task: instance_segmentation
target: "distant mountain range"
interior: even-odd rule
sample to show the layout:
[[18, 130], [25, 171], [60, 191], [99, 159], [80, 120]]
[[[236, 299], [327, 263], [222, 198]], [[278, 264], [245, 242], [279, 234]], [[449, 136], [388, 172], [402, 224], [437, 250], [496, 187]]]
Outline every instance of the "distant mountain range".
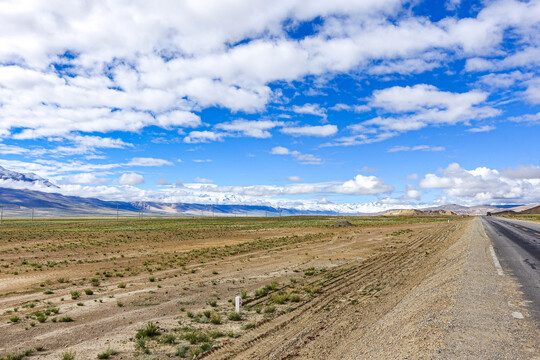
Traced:
[[[352, 208], [347, 211], [319, 211], [299, 210], [291, 208], [277, 208], [269, 206], [251, 205], [214, 205], [191, 203], [130, 202], [120, 202], [73, 196], [66, 196], [58, 193], [44, 192], [26, 189], [0, 188], [0, 205], [4, 210], [4, 216], [28, 216], [32, 207], [36, 212], [36, 216], [115, 216], [118, 207], [121, 216], [137, 216], [141, 211], [145, 214], [152, 216], [262, 216], [319, 215], [339, 215], [345, 213], [351, 215], [483, 215], [489, 212], [495, 213], [503, 211], [510, 213], [525, 212], [540, 205], [538, 204], [515, 206], [500, 205], [502, 206], [483, 205], [469, 207], [455, 204], [451, 204], [428, 208], [418, 209], [396, 209], [374, 214], [354, 213]], [[20, 173], [6, 169], [0, 166], [0, 180], [14, 182], [18, 184], [38, 184], [54, 190], [60, 188], [52, 182], [33, 173]]]
[[30, 209], [35, 209], [37, 216], [115, 216], [118, 207], [121, 216], [137, 216], [140, 211], [150, 216], [248, 216], [261, 216], [318, 215], [337, 215], [333, 212], [308, 211], [284, 208], [276, 208], [268, 206], [246, 205], [215, 205], [180, 203], [134, 202], [124, 202], [106, 201], [94, 198], [87, 198], [72, 196], [66, 196], [56, 193], [47, 193], [38, 191], [4, 188], [0, 188], [0, 205], [4, 210], [4, 216], [29, 216]]
[[21, 173], [9, 170], [4, 168], [5, 167], [0, 166], [0, 180], [9, 180], [26, 183], [36, 184], [40, 184], [47, 187], [55, 188], [59, 188], [58, 186], [52, 183], [48, 180], [37, 175], [33, 173]]

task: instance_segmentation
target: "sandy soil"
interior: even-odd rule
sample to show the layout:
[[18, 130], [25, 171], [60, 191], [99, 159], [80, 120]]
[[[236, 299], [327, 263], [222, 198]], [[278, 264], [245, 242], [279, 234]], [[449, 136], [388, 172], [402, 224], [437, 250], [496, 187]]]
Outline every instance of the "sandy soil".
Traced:
[[[110, 359], [153, 359], [176, 358], [176, 346], [186, 345], [186, 359], [201, 351], [196, 359], [361, 359], [472, 358], [535, 359], [539, 336], [520, 303], [517, 287], [511, 278], [499, 279], [485, 250], [489, 242], [476, 219], [454, 217], [451, 222], [395, 223], [388, 225], [335, 228], [326, 224], [303, 222], [260, 226], [240, 224], [227, 228], [219, 224], [190, 230], [150, 228], [97, 232], [61, 226], [54, 230], [29, 236], [1, 234], [2, 265], [9, 264], [0, 274], [0, 356], [32, 349], [27, 359], [61, 359], [65, 352], [73, 351], [78, 359], [94, 359], [108, 348], [118, 351]], [[243, 315], [239, 321], [228, 318], [234, 307], [232, 299], [245, 292]], [[156, 335], [137, 339], [136, 332], [150, 322], [158, 326]], [[57, 266], [36, 268], [31, 262], [59, 261], [67, 257], [68, 261]], [[525, 319], [513, 319], [511, 311], [521, 311]], [[35, 312], [50, 312], [41, 323]], [[489, 302], [481, 301], [489, 294], [498, 294]], [[71, 317], [73, 322], [59, 322], [64, 317]], [[72, 299], [73, 290], [80, 293], [78, 298]], [[208, 321], [218, 318], [219, 325]], [[59, 283], [61, 276], [70, 279]], [[94, 276], [100, 283], [91, 284]], [[203, 337], [194, 341], [193, 334]]]

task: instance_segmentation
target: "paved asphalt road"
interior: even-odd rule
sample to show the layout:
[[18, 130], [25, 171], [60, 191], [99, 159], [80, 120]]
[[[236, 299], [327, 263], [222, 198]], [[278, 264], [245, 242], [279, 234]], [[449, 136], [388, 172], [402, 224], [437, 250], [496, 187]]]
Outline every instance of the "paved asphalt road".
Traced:
[[483, 216], [482, 220], [487, 234], [492, 241], [495, 252], [498, 257], [504, 272], [514, 275], [521, 285], [525, 299], [531, 301], [529, 309], [538, 326], [540, 327], [540, 224], [533, 223], [490, 216]]

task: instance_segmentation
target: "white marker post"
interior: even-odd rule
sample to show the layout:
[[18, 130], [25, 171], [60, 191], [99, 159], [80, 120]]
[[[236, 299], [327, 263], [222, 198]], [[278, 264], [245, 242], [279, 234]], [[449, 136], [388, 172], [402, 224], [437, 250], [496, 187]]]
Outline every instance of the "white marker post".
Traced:
[[241, 312], [242, 300], [241, 296], [236, 296], [235, 301], [235, 309], [236, 313], [240, 314]]

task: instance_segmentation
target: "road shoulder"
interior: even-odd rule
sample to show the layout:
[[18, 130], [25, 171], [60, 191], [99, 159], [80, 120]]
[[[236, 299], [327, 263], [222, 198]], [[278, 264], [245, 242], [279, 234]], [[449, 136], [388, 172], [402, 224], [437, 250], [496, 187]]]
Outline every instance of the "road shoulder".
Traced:
[[[366, 335], [351, 346], [351, 356], [343, 357], [347, 359], [520, 359], [540, 359], [538, 352], [540, 333], [524, 309], [517, 283], [510, 276], [498, 274], [489, 249], [491, 245], [479, 218], [470, 221], [463, 236], [444, 253], [441, 259], [434, 268], [430, 276], [411, 291], [394, 308], [365, 331]], [[524, 319], [516, 319], [511, 313], [521, 313]]]

